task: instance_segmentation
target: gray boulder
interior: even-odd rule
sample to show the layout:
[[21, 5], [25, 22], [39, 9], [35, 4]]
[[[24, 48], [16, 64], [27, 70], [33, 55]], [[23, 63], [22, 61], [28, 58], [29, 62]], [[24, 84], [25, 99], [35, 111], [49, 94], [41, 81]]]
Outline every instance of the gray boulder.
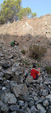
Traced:
[[15, 94], [13, 94], [9, 92], [10, 93], [5, 93], [3, 97], [3, 102], [4, 102], [8, 104], [16, 104], [17, 101], [14, 95]]
[[44, 107], [40, 104], [37, 104], [37, 109], [41, 111], [41, 113], [46, 113], [46, 111]]

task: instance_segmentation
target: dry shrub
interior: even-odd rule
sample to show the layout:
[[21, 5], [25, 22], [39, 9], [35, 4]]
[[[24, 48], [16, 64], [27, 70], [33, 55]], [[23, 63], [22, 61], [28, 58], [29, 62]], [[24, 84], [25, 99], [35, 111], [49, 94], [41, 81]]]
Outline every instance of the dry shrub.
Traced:
[[26, 51], [24, 49], [20, 52], [24, 55], [26, 54]]
[[41, 47], [38, 45], [33, 45], [29, 47], [30, 55], [30, 57], [34, 58], [32, 59], [37, 59], [37, 60], [41, 59], [42, 55], [43, 57], [46, 51], [46, 48], [41, 46]]
[[50, 73], [51, 75], [51, 64], [50, 66], [46, 66], [45, 69], [49, 75]]

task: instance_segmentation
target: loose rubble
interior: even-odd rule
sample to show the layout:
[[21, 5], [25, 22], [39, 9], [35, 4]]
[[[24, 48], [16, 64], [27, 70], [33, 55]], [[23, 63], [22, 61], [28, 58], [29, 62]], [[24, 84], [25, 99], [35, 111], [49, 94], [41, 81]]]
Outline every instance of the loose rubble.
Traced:
[[[51, 79], [48, 78], [48, 75], [45, 70], [44, 72], [42, 66], [41, 69], [41, 76], [37, 79], [39, 80], [32, 80], [34, 79], [30, 76], [30, 72], [29, 69], [30, 69], [32, 68], [28, 66], [30, 65], [26, 66], [28, 67], [24, 66], [22, 57], [21, 57], [22, 55], [20, 51], [18, 46], [12, 47], [8, 47], [7, 49], [7, 47], [3, 45], [2, 49], [1, 47], [0, 50], [0, 113], [51, 113]], [[28, 70], [28, 74], [27, 72]]]

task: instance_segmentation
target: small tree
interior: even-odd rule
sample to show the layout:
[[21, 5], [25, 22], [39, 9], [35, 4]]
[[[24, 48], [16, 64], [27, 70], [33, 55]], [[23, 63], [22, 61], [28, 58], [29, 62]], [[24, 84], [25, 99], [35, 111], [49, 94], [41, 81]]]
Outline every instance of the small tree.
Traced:
[[23, 18], [26, 18], [27, 17], [32, 13], [30, 8], [28, 7], [26, 8], [24, 8], [19, 11], [18, 16], [19, 20]]
[[33, 18], [37, 16], [37, 13], [32, 13], [32, 18]]
[[1, 3], [1, 11], [2, 15], [7, 23], [7, 21], [13, 22], [15, 17], [17, 17], [17, 13], [20, 11], [21, 7], [21, 0], [4, 0], [3, 3], [2, 5]]

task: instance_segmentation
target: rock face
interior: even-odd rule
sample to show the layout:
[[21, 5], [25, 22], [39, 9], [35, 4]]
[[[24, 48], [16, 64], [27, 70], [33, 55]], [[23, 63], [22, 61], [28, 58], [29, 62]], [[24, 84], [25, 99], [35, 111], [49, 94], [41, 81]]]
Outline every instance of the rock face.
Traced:
[[[37, 18], [30, 19], [26, 18], [28, 19], [23, 19], [22, 21], [18, 21], [11, 24], [9, 23], [1, 27], [0, 25], [0, 34], [2, 34], [5, 35], [3, 34], [15, 35], [15, 34], [19, 36], [22, 36], [27, 34], [36, 35], [37, 33], [37, 35], [41, 34], [45, 34], [47, 37], [51, 37], [51, 15], [47, 15]], [[14, 31], [13, 29], [14, 27]], [[7, 29], [8, 29], [8, 30], [7, 31]]]
[[30, 71], [31, 67], [29, 67], [29, 64], [25, 64], [24, 65], [23, 60], [21, 56], [22, 55], [18, 47], [19, 46], [11, 47], [13, 48], [6, 46], [3, 45], [2, 49], [1, 47], [0, 50], [0, 113], [47, 113], [48, 110], [48, 113], [51, 113], [51, 79], [48, 78], [48, 74], [42, 69], [41, 75], [38, 80], [33, 80], [33, 79], [30, 75]]

